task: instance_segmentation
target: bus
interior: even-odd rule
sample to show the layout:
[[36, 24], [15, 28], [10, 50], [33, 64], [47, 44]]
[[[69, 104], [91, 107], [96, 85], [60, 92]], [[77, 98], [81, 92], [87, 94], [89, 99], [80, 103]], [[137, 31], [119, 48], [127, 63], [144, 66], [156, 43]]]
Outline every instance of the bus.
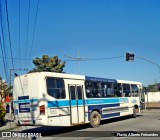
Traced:
[[118, 117], [129, 115], [136, 117], [136, 113], [140, 111], [140, 102], [142, 91], [142, 83], [122, 80], [111, 79], [86, 76], [62, 73], [46, 72], [36, 72], [18, 76], [14, 79], [13, 98], [14, 113], [15, 117], [15, 122], [19, 125], [28, 125], [51, 126], [71, 126], [83, 124], [88, 123], [93, 127], [99, 127], [101, 120]]

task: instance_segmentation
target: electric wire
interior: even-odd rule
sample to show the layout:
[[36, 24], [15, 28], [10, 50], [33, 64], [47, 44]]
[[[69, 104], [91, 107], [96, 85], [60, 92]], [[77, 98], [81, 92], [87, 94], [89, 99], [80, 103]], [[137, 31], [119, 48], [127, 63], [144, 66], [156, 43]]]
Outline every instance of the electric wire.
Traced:
[[[32, 59], [27, 59], [16, 57], [18, 58], [5, 58], [8, 59], [12, 59], [22, 61], [30, 61]], [[1, 59], [4, 57], [0, 56], [0, 60]]]
[[[30, 0], [29, 0], [28, 9], [28, 17], [27, 28], [27, 32], [26, 45], [26, 50], [25, 54], [26, 52], [25, 59], [25, 64], [27, 59], [27, 55], [28, 41], [29, 27], [29, 24], [30, 20], [29, 22], [30, 17], [29, 19], [30, 13]], [[20, 0], [19, 1], [19, 50], [20, 48]], [[23, 129], [19, 127], [18, 128], [19, 131], [23, 131]], [[20, 53], [19, 54], [19, 61], [21, 57], [20, 58]], [[11, 59], [13, 60], [13, 56]], [[26, 129], [27, 129], [26, 125], [25, 128]], [[21, 79], [20, 82], [21, 84]], [[24, 91], [23, 94], [24, 96]], [[29, 139], [28, 137], [27, 139]], [[20, 52], [20, 49], [19, 51]], [[13, 68], [13, 70], [14, 70], [14, 69]], [[20, 78], [20, 77], [19, 76], [19, 78]], [[22, 89], [22, 91], [23, 91], [23, 90]], [[28, 117], [29, 119], [29, 116]]]
[[[27, 31], [26, 44], [25, 55], [25, 59], [27, 59], [27, 53], [28, 43], [28, 39], [29, 29], [30, 15], [30, 0], [28, 2], [28, 11], [27, 24]], [[26, 61], [25, 64], [26, 66]]]
[[6, 53], [7, 55], [6, 51], [6, 47], [4, 37], [3, 23], [3, 19], [2, 12], [3, 14], [2, 8], [2, 4], [0, 0], [0, 19], [1, 33], [1, 45], [2, 49], [1, 47], [2, 50], [3, 62], [5, 66], [6, 76], [6, 80], [8, 80], [9, 76], [8, 78], [8, 73], [7, 69], [8, 67], [8, 63]]
[[81, 57], [77, 58], [79, 57], [75, 58], [71, 58], [71, 60], [66, 59], [68, 60], [63, 60], [66, 61], [95, 61], [106, 60], [113, 59], [124, 58], [124, 56], [117, 56], [115, 57], [110, 57], [96, 58], [79, 58]]
[[5, 76], [7, 80], [7, 69], [5, 63], [4, 54], [1, 41], [1, 35], [0, 38], [0, 45], [3, 58], [3, 65], [5, 73]]
[[[7, 0], [5, 0], [6, 16], [7, 18], [7, 26], [9, 39], [9, 43], [11, 56], [12, 64], [13, 72], [14, 70], [14, 68], [13, 55], [12, 49], [11, 36], [9, 23], [9, 19], [8, 8], [8, 4]], [[11, 80], [11, 79], [10, 78], [10, 80]], [[10, 126], [11, 128], [11, 125]]]
[[9, 19], [8, 8], [8, 4], [7, 0], [5, 0], [6, 11], [7, 21], [7, 26], [8, 30], [9, 40], [10, 51], [12, 63], [12, 67], [14, 70], [14, 66], [13, 55], [12, 46], [11, 39], [10, 28], [9, 23]]
[[[100, 60], [98, 61], [103, 60], [116, 59], [120, 58], [124, 58], [124, 56], [118, 56], [114, 57], [110, 57], [96, 58], [91, 58], [93, 59], [85, 58], [81, 58], [71, 59], [73, 60], [65, 59], [61, 61], [96, 61]], [[16, 57], [18, 58], [14, 58], [13, 59], [18, 60], [22, 60], [23, 61], [28, 60], [29, 61], [33, 59], [26, 59], [20, 58]], [[0, 60], [1, 59], [4, 57], [0, 56]], [[11, 59], [13, 58], [7, 58], [7, 59]]]
[[[21, 53], [21, 49], [20, 44], [21, 46], [21, 40], [20, 42], [21, 38], [20, 35], [21, 37], [21, 21], [20, 23], [21, 19], [20, 17], [21, 15], [20, 11], [21, 12], [20, 6], [21, 6], [20, 0], [19, 1], [18, 11], [19, 13], [19, 38], [18, 43], [19, 47], [19, 60], [21, 58], [21, 54], [20, 53]], [[21, 61], [19, 61], [20, 65], [20, 69], [21, 67]]]
[[30, 52], [29, 58], [31, 59], [32, 51], [35, 37], [35, 33], [37, 22], [38, 13], [39, 9], [39, 0], [37, 2], [36, 13], [35, 17], [34, 26], [32, 37], [31, 47]]
[[[14, 70], [14, 66], [13, 55], [12, 48], [11, 37], [10, 32], [9, 19], [8, 9], [8, 5], [7, 0], [5, 0], [6, 13], [7, 19], [8, 35], [9, 35], [9, 43], [11, 56], [12, 64], [13, 72]], [[10, 80], [11, 82], [11, 79]], [[10, 126], [11, 128], [11, 125]]]

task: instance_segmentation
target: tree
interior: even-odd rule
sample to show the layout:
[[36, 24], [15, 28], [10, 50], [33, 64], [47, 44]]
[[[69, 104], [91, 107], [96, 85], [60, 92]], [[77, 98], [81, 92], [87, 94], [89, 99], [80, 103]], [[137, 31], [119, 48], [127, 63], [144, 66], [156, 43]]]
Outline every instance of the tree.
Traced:
[[11, 92], [12, 87], [10, 87], [5, 81], [4, 82], [0, 76], [0, 127], [4, 121], [4, 120], [6, 113], [6, 105], [4, 100], [6, 96], [10, 94]]
[[42, 58], [40, 58], [38, 57], [33, 60], [33, 62], [35, 66], [35, 68], [33, 70], [29, 71], [29, 73], [34, 72], [40, 72], [44, 71], [51, 72], [56, 72], [60, 73], [63, 72], [63, 68], [65, 67], [65, 62], [61, 62], [63, 61], [59, 59], [58, 56], [49, 57], [48, 55], [43, 55]]
[[155, 83], [157, 84], [148, 85], [148, 87], [146, 87], [147, 91], [150, 92], [156, 92], [160, 91], [160, 83]]
[[5, 82], [1, 80], [0, 85], [0, 93], [1, 101], [0, 102], [2, 102], [2, 99], [6, 97], [5, 96], [9, 95], [10, 94], [13, 87], [10, 86]]
[[0, 113], [1, 111], [0, 116], [0, 125], [1, 127], [5, 118], [6, 112], [6, 111], [1, 101], [0, 104]]

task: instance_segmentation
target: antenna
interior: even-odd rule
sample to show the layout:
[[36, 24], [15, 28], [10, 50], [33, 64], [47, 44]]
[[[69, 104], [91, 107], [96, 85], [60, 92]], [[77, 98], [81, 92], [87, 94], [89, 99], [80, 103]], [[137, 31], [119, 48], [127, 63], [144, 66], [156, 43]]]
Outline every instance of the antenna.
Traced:
[[73, 60], [78, 62], [78, 72], [80, 69], [80, 61], [83, 61], [89, 59], [85, 57], [80, 57], [80, 53], [78, 49], [77, 56], [78, 57], [74, 57], [69, 55], [65, 55], [66, 57]]

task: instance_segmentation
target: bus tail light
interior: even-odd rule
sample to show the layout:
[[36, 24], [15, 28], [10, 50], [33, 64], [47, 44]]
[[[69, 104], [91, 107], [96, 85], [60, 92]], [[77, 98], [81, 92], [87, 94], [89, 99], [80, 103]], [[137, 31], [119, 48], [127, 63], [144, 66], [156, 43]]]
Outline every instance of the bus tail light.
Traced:
[[41, 105], [40, 108], [40, 115], [45, 115], [45, 105]]

